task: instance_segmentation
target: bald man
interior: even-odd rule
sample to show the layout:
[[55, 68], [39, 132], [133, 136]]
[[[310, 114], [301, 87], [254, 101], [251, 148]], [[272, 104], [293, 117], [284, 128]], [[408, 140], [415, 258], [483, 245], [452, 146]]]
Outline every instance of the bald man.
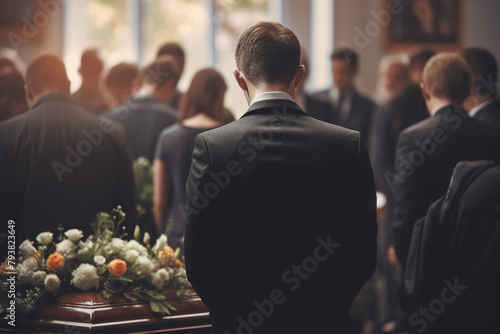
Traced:
[[109, 109], [109, 106], [103, 93], [100, 85], [101, 81], [101, 76], [104, 65], [97, 49], [89, 49], [84, 51], [81, 58], [81, 65], [79, 70], [82, 80], [81, 86], [71, 97], [75, 103], [93, 114], [98, 115]]
[[[134, 182], [130, 159], [125, 148], [123, 128], [108, 121], [101, 120], [73, 104], [68, 97], [70, 85], [63, 62], [55, 55], [43, 54], [32, 60], [27, 69], [25, 91], [30, 111], [0, 124], [0, 233], [6, 233], [7, 221], [14, 220], [16, 229], [16, 247], [28, 238], [33, 241], [39, 232], [50, 231], [56, 234], [59, 223], [66, 229], [78, 228], [88, 235], [91, 231], [88, 224], [95, 219], [95, 214], [101, 211], [109, 211], [120, 204], [127, 216], [126, 223], [127, 229], [131, 234], [135, 221]], [[7, 250], [7, 244], [0, 242], [1, 254]]]

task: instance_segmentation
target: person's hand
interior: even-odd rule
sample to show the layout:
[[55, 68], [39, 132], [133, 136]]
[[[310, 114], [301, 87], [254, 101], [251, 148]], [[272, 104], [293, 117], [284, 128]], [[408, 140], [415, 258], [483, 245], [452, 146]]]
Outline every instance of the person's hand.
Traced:
[[390, 246], [387, 251], [387, 255], [389, 263], [393, 265], [397, 265], [398, 263], [394, 246]]

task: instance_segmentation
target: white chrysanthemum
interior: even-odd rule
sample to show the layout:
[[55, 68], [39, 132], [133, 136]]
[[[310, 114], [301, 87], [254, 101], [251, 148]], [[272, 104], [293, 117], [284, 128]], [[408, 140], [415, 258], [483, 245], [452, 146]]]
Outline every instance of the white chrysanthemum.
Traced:
[[78, 244], [79, 250], [78, 249], [78, 254], [88, 253], [88, 252], [92, 250], [93, 246], [93, 243], [91, 239], [89, 238], [84, 242], [80, 241]]
[[97, 268], [87, 263], [83, 263], [76, 269], [72, 273], [73, 278], [71, 283], [78, 288], [84, 291], [87, 291], [93, 288], [98, 288], [99, 284], [99, 277], [97, 273]]
[[23, 264], [18, 265], [17, 269], [18, 275], [19, 280], [24, 283], [28, 283], [31, 282], [32, 279], [34, 274], [34, 271], [26, 267], [23, 262]]
[[125, 260], [131, 264], [134, 264], [139, 256], [139, 252], [137, 250], [133, 249], [129, 250], [128, 249], [126, 256], [125, 255]]
[[147, 253], [147, 248], [142, 245], [138, 242], [135, 240], [133, 239], [127, 242], [126, 248], [129, 250], [135, 250], [141, 255], [143, 255]]
[[53, 242], [53, 233], [49, 232], [42, 232], [44, 233], [40, 233], [36, 238], [37, 242], [42, 245], [47, 245]]
[[27, 239], [23, 241], [19, 247], [20, 250], [23, 251], [24, 255], [28, 256], [32, 256], [36, 252], [36, 248], [34, 247], [32, 242], [28, 239]]
[[162, 279], [158, 273], [155, 273], [155, 274], [151, 276], [151, 284], [155, 286], [158, 289], [162, 289], [164, 285], [164, 279]]
[[155, 246], [153, 247], [153, 251], [156, 252], [163, 250], [167, 243], [167, 236], [163, 234], [157, 239]]
[[47, 275], [46, 272], [42, 271], [35, 271], [31, 279], [31, 284], [34, 286], [36, 286], [44, 282]]
[[109, 244], [105, 246], [106, 251], [110, 253], [119, 253], [125, 246], [125, 241], [119, 238], [113, 238]]
[[22, 264], [27, 270], [34, 271], [37, 269], [38, 269], [38, 262], [34, 257], [30, 257], [30, 258], [25, 259]]
[[106, 263], [106, 258], [104, 256], [100, 255], [96, 255], [95, 257], [94, 255], [94, 262], [98, 265], [102, 265]]
[[79, 241], [83, 236], [83, 232], [81, 230], [75, 229], [71, 229], [67, 231], [66, 230], [65, 234], [67, 238], [71, 241], [75, 243]]
[[163, 268], [159, 270], [158, 270], [156, 274], [157, 274], [165, 281], [167, 281], [170, 277], [170, 276], [167, 270]]
[[181, 277], [187, 278], [187, 276], [185, 268], [178, 268], [178, 272], [177, 272], [176, 276]]
[[146, 256], [139, 256], [136, 261], [137, 270], [137, 274], [141, 276], [147, 277], [148, 276], [154, 271], [155, 267], [155, 263], [152, 261]]
[[60, 281], [60, 280], [56, 274], [51, 274], [47, 275], [44, 281], [44, 283], [45, 287], [48, 292], [53, 292], [59, 288], [61, 282]]
[[57, 246], [56, 247], [56, 251], [60, 254], [65, 258], [67, 259], [72, 258], [75, 256], [75, 252], [77, 247], [74, 243], [67, 239], [66, 239], [55, 245]]

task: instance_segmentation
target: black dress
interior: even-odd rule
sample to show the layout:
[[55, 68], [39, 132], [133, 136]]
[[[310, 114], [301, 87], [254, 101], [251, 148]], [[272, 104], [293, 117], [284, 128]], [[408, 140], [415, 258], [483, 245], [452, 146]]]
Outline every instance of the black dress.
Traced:
[[172, 222], [168, 235], [169, 245], [173, 248], [182, 247], [184, 234], [184, 223], [185, 221], [181, 207], [186, 205], [186, 183], [191, 164], [191, 157], [194, 147], [195, 136], [211, 128], [194, 128], [185, 126], [180, 123], [177, 123], [163, 130], [159, 137], [155, 157], [161, 160], [165, 163], [167, 171], [168, 189], [168, 206], [166, 209], [165, 219], [163, 223], [163, 228], [170, 218]]

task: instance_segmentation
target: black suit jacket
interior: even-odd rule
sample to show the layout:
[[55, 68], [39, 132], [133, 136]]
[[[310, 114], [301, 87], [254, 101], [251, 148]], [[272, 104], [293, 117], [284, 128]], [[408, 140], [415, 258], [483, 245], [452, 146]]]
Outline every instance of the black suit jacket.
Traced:
[[478, 120], [483, 123], [489, 126], [500, 128], [500, 100], [496, 99], [494, 102], [479, 110], [473, 117], [473, 118]]
[[126, 135], [126, 143], [133, 161], [142, 156], [152, 162], [153, 160], [157, 142], [160, 132], [165, 128], [172, 125], [178, 121], [176, 111], [153, 96], [147, 96], [143, 97], [134, 97], [124, 104], [106, 113], [103, 117], [110, 119], [123, 125]]
[[331, 103], [327, 100], [322, 99], [315, 97], [310, 94], [304, 93], [303, 98], [304, 96], [304, 106], [306, 113], [315, 118], [324, 122], [333, 123], [332, 116], [333, 118], [333, 112]]
[[401, 133], [398, 140], [394, 174], [387, 178], [391, 187], [395, 192], [395, 201], [393, 225], [395, 238], [395, 247], [398, 259], [403, 266], [405, 265], [413, 226], [416, 221], [425, 215], [430, 204], [445, 194], [455, 165], [461, 161], [472, 161], [484, 159], [500, 162], [500, 139], [495, 129], [487, 127], [469, 116], [461, 107], [451, 105], [441, 109], [432, 117], [420, 122]]
[[[331, 112], [327, 122], [345, 127], [353, 130], [360, 131], [365, 139], [369, 138], [370, 125], [376, 107], [375, 103], [368, 98], [362, 95], [356, 90], [353, 87], [353, 91], [351, 99], [351, 105], [347, 119], [344, 121], [339, 121], [339, 112], [332, 104], [331, 107]], [[316, 93], [312, 96], [324, 101], [328, 101], [331, 104], [330, 89], [327, 89]]]
[[350, 328], [349, 307], [360, 288], [373, 273], [376, 259], [376, 223], [375, 195], [371, 167], [367, 153], [361, 142], [360, 133], [316, 120], [305, 113], [293, 102], [282, 100], [256, 102], [239, 120], [220, 128], [202, 133], [196, 138], [192, 164], [187, 184], [186, 230], [185, 247], [188, 277], [196, 291], [210, 310], [213, 321], [213, 333], [237, 332], [252, 329], [254, 333], [348, 333]]
[[55, 94], [47, 94], [38, 101], [31, 111], [0, 124], [0, 217], [4, 233], [9, 219], [16, 221], [16, 240], [18, 245], [28, 237], [34, 242], [38, 233], [48, 231], [57, 235], [57, 227], [60, 223], [65, 229], [76, 228], [83, 230], [86, 237], [91, 232], [89, 225], [95, 218], [96, 212], [109, 211], [120, 204], [128, 217], [125, 224], [131, 234], [135, 224], [134, 180], [130, 160], [125, 148], [123, 129], [109, 121], [103, 122], [83, 109], [76, 106], [65, 95]]
[[495, 334], [500, 333], [500, 325], [498, 321], [500, 314], [500, 288], [497, 284], [500, 280], [500, 219], [500, 167], [491, 162], [484, 161], [460, 162], [456, 167], [447, 193], [431, 205], [426, 216], [417, 222], [413, 230], [412, 239], [404, 280], [409, 314], [413, 313], [418, 314], [419, 307], [427, 307], [438, 296], [443, 296], [442, 290], [448, 285], [442, 281], [446, 280], [454, 285], [455, 281], [460, 287], [456, 293], [449, 291], [444, 293], [446, 297], [454, 299], [452, 303], [446, 306], [446, 311], [433, 322], [423, 321], [425, 316], [412, 317], [413, 323], [408, 324], [412, 333], [423, 332], [437, 334], [449, 333], [458, 334]]

